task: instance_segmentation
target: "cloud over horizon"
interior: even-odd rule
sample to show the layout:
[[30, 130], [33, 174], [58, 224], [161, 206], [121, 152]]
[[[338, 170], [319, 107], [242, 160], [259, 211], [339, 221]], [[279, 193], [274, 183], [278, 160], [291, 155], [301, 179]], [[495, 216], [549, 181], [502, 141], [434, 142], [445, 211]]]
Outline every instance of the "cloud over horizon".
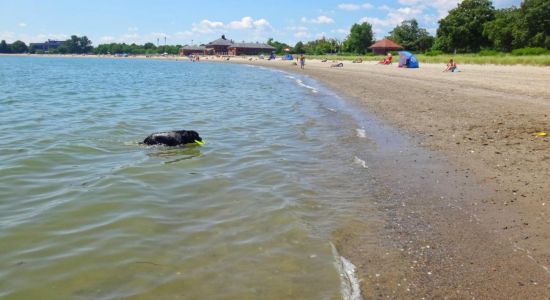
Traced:
[[[343, 0], [339, 2], [319, 0], [314, 3], [294, 2], [289, 6], [281, 5], [269, 9], [257, 8], [253, 6], [247, 7], [243, 14], [243, 8], [223, 3], [201, 5], [190, 11], [186, 3], [174, 3], [169, 10], [160, 5], [128, 5], [132, 0], [121, 0], [114, 2], [98, 0], [94, 4], [95, 10], [89, 10], [89, 2], [74, 2], [75, 8], [88, 9], [86, 14], [72, 14], [62, 5], [56, 2], [46, 5], [41, 12], [29, 11], [26, 7], [34, 0], [19, 0], [13, 3], [9, 13], [0, 10], [0, 38], [10, 43], [16, 40], [27, 42], [42, 42], [47, 39], [65, 39], [74, 34], [87, 36], [96, 44], [112, 42], [140, 43], [153, 42], [166, 36], [170, 44], [206, 43], [224, 34], [233, 40], [264, 41], [271, 37], [279, 41], [291, 44], [320, 36], [342, 39], [349, 33], [349, 29], [355, 23], [366, 21], [372, 24], [377, 38], [381, 38], [404, 20], [416, 18], [421, 26], [434, 34], [438, 19], [446, 16], [449, 10], [456, 7], [460, 0]], [[494, 0], [494, 6], [498, 8], [519, 5], [521, 0]], [[27, 20], [40, 20], [40, 23], [28, 23]], [[120, 16], [119, 11], [124, 11], [124, 15]]]

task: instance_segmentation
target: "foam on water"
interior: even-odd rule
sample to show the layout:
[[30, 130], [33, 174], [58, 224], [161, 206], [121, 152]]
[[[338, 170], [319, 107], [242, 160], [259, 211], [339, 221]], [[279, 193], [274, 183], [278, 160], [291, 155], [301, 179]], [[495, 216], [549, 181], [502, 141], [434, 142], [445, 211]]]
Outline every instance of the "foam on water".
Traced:
[[366, 163], [366, 161], [361, 159], [356, 156], [354, 158], [354, 163], [364, 168], [368, 168], [368, 167]]
[[365, 129], [356, 129], [356, 131], [357, 137], [362, 138], [366, 138], [366, 133]]
[[335, 265], [338, 270], [340, 274], [341, 280], [341, 292], [343, 300], [362, 300], [361, 292], [360, 290], [359, 281], [356, 275], [356, 268], [354, 264], [344, 257], [340, 255], [337, 251], [335, 246], [331, 244], [334, 257], [335, 261]]
[[318, 91], [313, 87], [305, 84], [302, 80], [298, 79], [297, 78], [295, 82], [300, 86], [310, 90], [314, 93], [318, 93]]

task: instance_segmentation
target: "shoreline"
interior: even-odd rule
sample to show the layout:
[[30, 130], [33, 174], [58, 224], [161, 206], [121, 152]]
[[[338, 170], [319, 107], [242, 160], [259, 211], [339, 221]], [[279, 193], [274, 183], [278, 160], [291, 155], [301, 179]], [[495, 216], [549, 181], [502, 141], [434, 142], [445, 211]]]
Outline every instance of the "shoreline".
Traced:
[[[439, 297], [460, 298], [469, 297], [546, 299], [550, 293], [550, 181], [547, 176], [550, 172], [550, 138], [535, 136], [536, 131], [550, 131], [550, 90], [544, 84], [550, 81], [550, 68], [523, 66], [490, 66], [466, 65], [461, 73], [442, 73], [440, 65], [422, 65], [420, 69], [399, 69], [395, 66], [381, 66], [370, 63], [356, 64], [347, 63], [343, 68], [330, 68], [330, 63], [307, 61], [305, 70], [301, 70], [287, 61], [271, 61], [231, 59], [229, 63], [239, 63], [279, 69], [313, 78], [411, 138], [420, 147], [442, 158], [429, 158], [423, 166], [412, 159], [416, 154], [402, 155], [397, 166], [386, 156], [374, 157], [380, 161], [373, 171], [383, 187], [379, 198], [393, 199], [381, 205], [383, 225], [361, 221], [343, 225], [337, 235], [341, 240], [334, 241], [338, 250], [358, 268], [364, 298], [389, 297], [394, 298]], [[403, 187], [394, 187], [381, 179], [397, 180]], [[388, 208], [402, 203], [404, 208], [394, 208], [387, 215]], [[377, 227], [378, 234], [372, 234], [373, 227]], [[404, 92], [397, 93], [400, 87]]]
[[[96, 58], [119, 59], [154, 59], [161, 60], [184, 61], [190, 60], [187, 56], [173, 55], [164, 56], [156, 54], [154, 55], [146, 55], [142, 54], [138, 55], [129, 55], [126, 57], [112, 55], [94, 54], [39, 54], [5, 53], [0, 53], [0, 57], [29, 57], [64, 58]], [[549, 68], [549, 64], [516, 63], [505, 64], [501, 63], [464, 63], [457, 59], [460, 63], [461, 66], [479, 66], [510, 67], [517, 67]], [[251, 58], [258, 60], [256, 56], [230, 56], [200, 55], [201, 61], [224, 61], [229, 57], [232, 62], [239, 61], [245, 59], [247, 60]], [[315, 55], [316, 59], [312, 61], [320, 62], [319, 57], [324, 57], [331, 62], [343, 62], [351, 64], [352, 62], [352, 57], [342, 56], [333, 57], [330, 55]], [[384, 57], [381, 56], [379, 57], [374, 57], [371, 59], [363, 60], [362, 64], [374, 64]], [[440, 66], [446, 63], [439, 63], [431, 61], [426, 62], [422, 61], [420, 62], [423, 66], [430, 65]], [[449, 57], [454, 56], [449, 53]], [[280, 61], [280, 57], [276, 59]]]

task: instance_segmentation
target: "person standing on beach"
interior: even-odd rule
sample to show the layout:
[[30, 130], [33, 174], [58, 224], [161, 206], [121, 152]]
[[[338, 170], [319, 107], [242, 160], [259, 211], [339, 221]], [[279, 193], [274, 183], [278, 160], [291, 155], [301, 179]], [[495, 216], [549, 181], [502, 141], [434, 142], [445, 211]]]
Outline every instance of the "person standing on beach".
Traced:
[[305, 58], [303, 54], [302, 54], [300, 58], [300, 68], [303, 69], [304, 69], [305, 63]]

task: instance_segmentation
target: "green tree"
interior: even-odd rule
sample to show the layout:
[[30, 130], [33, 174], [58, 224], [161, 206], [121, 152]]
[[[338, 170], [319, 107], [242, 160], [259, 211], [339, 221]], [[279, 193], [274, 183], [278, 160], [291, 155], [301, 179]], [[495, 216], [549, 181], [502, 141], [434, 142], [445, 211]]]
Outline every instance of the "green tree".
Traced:
[[13, 53], [24, 53], [28, 51], [28, 49], [27, 45], [23, 42], [19, 40], [17, 41], [16, 41], [10, 45], [11, 51]]
[[300, 41], [296, 43], [292, 51], [293, 53], [297, 54], [301, 54], [305, 53], [304, 45], [303, 42]]
[[58, 52], [63, 53], [70, 53], [79, 54], [86, 53], [90, 52], [93, 48], [92, 45], [91, 47], [92, 43], [87, 37], [88, 36], [79, 37], [75, 35], [72, 35], [70, 39], [67, 40], [59, 47]]
[[146, 43], [145, 43], [143, 47], [144, 47], [145, 50], [156, 50], [157, 47], [152, 43], [150, 42]]
[[455, 8], [450, 10], [447, 16], [439, 21], [439, 27], [437, 31], [437, 36], [434, 43], [434, 48], [449, 52], [453, 51], [466, 52], [477, 52], [483, 47], [489, 46], [489, 42], [483, 34], [483, 27], [485, 23], [494, 20], [494, 9], [490, 0], [464, 0]]
[[9, 45], [7, 44], [5, 40], [2, 40], [0, 43], [0, 53], [10, 53], [11, 51], [11, 49]]
[[367, 22], [360, 24], [354, 24], [350, 30], [350, 34], [344, 43], [346, 49], [349, 51], [361, 54], [365, 54], [368, 50], [368, 47], [374, 43], [373, 36], [372, 26]]
[[495, 19], [484, 24], [483, 33], [487, 38], [494, 48], [505, 51], [511, 51], [512, 49], [521, 47], [520, 42], [514, 38], [514, 33], [516, 32], [520, 19], [519, 9], [515, 8], [498, 9], [495, 13]]
[[282, 54], [285, 52], [284, 49], [289, 49], [291, 48], [288, 44], [276, 41], [275, 42], [273, 38], [269, 38], [267, 42], [267, 44], [272, 46], [277, 49], [275, 50], [278, 55]]
[[519, 11], [519, 20], [518, 25], [514, 33], [514, 40], [517, 48], [526, 46], [533, 47], [544, 47], [550, 50], [550, 1], [546, 0], [524, 0], [521, 5]]
[[389, 34], [389, 38], [402, 46], [406, 49], [414, 51], [425, 51], [432, 47], [433, 41], [433, 37], [428, 33], [426, 29], [420, 28], [416, 19], [412, 19], [410, 20], [406, 20], [401, 23], [401, 25], [396, 26]]

